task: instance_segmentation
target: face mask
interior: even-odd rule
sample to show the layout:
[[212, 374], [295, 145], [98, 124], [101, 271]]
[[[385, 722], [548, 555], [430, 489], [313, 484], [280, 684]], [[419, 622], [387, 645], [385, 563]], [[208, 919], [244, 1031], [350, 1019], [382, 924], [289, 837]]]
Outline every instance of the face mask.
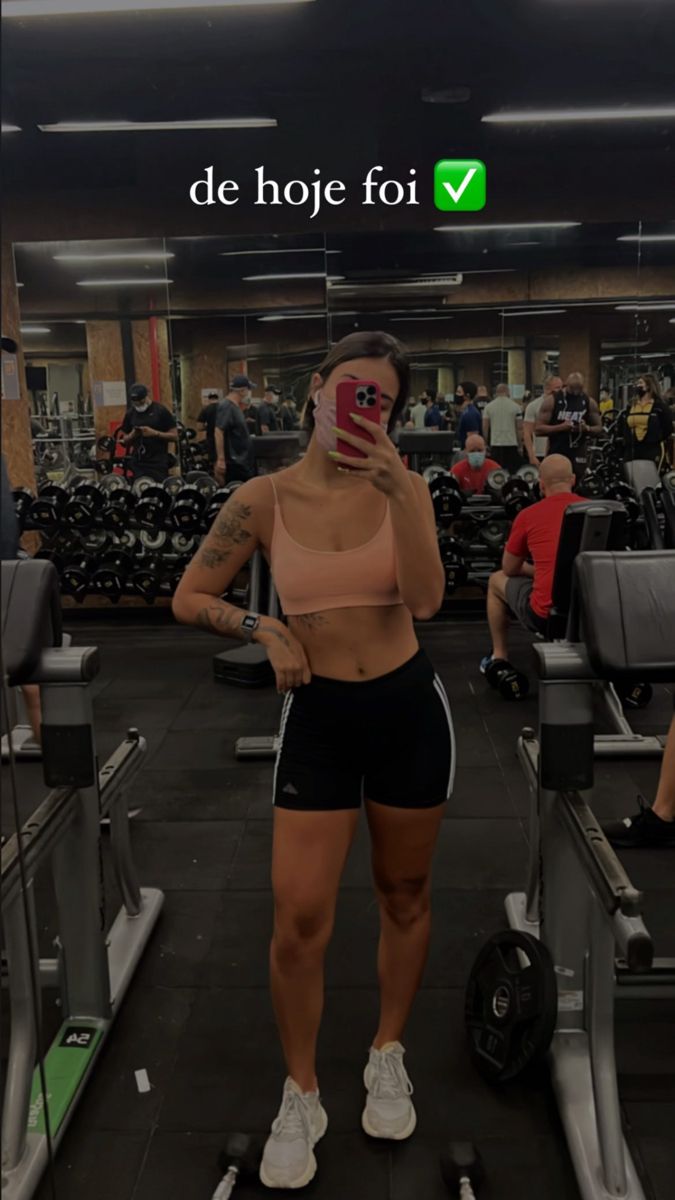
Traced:
[[636, 386], [635, 391], [636, 395], [641, 398], [645, 396], [647, 392], [647, 388], [640, 386]]
[[464, 401], [465, 397], [461, 395], [457, 394], [455, 394], [454, 398], [454, 402], [455, 404], [460, 405], [464, 403]]
[[336, 400], [327, 398], [320, 390], [313, 395], [314, 405], [313, 413], [314, 419], [314, 426], [318, 444], [327, 452], [337, 449], [337, 438], [332, 429], [336, 424], [337, 419], [336, 406]]
[[140, 413], [145, 412], [150, 406], [150, 402], [140, 403], [133, 403], [134, 410]]
[[470, 467], [474, 469], [478, 469], [483, 466], [486, 458], [485, 452], [468, 452], [467, 457]]

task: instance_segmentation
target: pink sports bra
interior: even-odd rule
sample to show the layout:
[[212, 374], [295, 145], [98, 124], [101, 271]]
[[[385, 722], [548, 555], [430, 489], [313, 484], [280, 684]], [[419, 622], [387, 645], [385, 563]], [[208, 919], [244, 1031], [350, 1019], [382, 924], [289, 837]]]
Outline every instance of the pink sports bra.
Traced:
[[383, 522], [373, 538], [363, 545], [343, 551], [324, 551], [303, 547], [292, 538], [285, 527], [274, 480], [269, 476], [275, 499], [273, 532], [270, 553], [272, 574], [283, 612], [289, 616], [331, 609], [365, 606], [391, 606], [403, 603], [398, 587], [393, 529], [388, 501]]

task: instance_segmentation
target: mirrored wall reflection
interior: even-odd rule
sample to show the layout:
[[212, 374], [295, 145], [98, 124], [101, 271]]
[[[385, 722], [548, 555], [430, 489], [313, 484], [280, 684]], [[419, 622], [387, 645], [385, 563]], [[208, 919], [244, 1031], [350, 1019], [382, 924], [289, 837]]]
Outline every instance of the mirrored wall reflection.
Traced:
[[[168, 411], [163, 424], [174, 424], [167, 311], [168, 307], [169, 262], [162, 239], [111, 241], [16, 243], [14, 249], [21, 318], [21, 334], [30, 404], [35, 464], [38, 486], [48, 480], [69, 483], [75, 475], [94, 479], [111, 472], [133, 385], [147, 389], [147, 400]], [[172, 446], [165, 442], [162, 456], [172, 465]]]
[[170, 316], [173, 380], [179, 417], [190, 432], [192, 454], [208, 441], [210, 462], [214, 452], [211, 435], [218, 403], [228, 397], [242, 410], [249, 434], [258, 437], [298, 429], [312, 373], [325, 354], [327, 346], [327, 279], [331, 271], [322, 232], [303, 235], [258, 237], [170, 238], [165, 245], [171, 257]]
[[[330, 338], [334, 342], [355, 328], [382, 329], [401, 338], [411, 353], [413, 403], [407, 415], [409, 426], [454, 430], [470, 404], [454, 448], [462, 450], [468, 425], [483, 431], [486, 403], [499, 398], [486, 427], [493, 449], [516, 435], [501, 426], [511, 400], [525, 413], [527, 404], [540, 399], [552, 380], [581, 374], [583, 391], [600, 405], [606, 425], [630, 403], [642, 374], [653, 374], [655, 391], [672, 401], [675, 348], [674, 299], [675, 227], [653, 227], [640, 223], [589, 225], [571, 222], [490, 226], [486, 220], [466, 218], [462, 224], [441, 226], [433, 231], [382, 235], [330, 236], [326, 249], [340, 252], [340, 280], [328, 283]], [[521, 450], [522, 459], [542, 456], [542, 442]], [[432, 410], [430, 392], [438, 403]]]

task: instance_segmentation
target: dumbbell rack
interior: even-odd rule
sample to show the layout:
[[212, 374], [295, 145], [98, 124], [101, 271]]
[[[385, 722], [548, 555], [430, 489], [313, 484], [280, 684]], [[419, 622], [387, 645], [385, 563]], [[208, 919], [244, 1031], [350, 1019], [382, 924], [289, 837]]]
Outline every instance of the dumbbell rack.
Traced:
[[[70, 489], [52, 483], [44, 486], [35, 500], [26, 489], [18, 489], [15, 498], [21, 531], [37, 530], [46, 540], [36, 557], [53, 561], [59, 573], [62, 594], [83, 605], [88, 596], [105, 597], [113, 604], [131, 596], [150, 604], [169, 601], [189, 559], [235, 485], [220, 490], [210, 476], [198, 473], [184, 478], [171, 476], [162, 486], [149, 479], [138, 479], [131, 488], [120, 476], [108, 475], [96, 486], [76, 477]], [[235, 590], [232, 599], [241, 598]]]

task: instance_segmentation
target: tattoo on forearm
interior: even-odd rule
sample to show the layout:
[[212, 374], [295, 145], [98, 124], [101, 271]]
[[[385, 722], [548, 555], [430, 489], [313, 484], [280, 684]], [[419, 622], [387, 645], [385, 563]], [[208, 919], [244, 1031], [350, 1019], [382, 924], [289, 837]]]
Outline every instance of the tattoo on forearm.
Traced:
[[222, 636], [236, 636], [236, 632], [241, 620], [241, 615], [223, 604], [213, 604], [201, 610], [197, 615], [195, 624], [199, 627]]
[[290, 644], [288, 639], [283, 631], [275, 628], [271, 629], [265, 629], [265, 632], [277, 637], [287, 648]]
[[200, 554], [200, 565], [212, 569], [222, 565], [229, 559], [234, 546], [245, 544], [252, 536], [251, 532], [245, 528], [244, 522], [251, 516], [251, 506], [236, 502], [222, 510], [206, 538]]
[[304, 626], [307, 630], [313, 630], [327, 624], [329, 619], [321, 613], [307, 613], [293, 616], [293, 620]]

